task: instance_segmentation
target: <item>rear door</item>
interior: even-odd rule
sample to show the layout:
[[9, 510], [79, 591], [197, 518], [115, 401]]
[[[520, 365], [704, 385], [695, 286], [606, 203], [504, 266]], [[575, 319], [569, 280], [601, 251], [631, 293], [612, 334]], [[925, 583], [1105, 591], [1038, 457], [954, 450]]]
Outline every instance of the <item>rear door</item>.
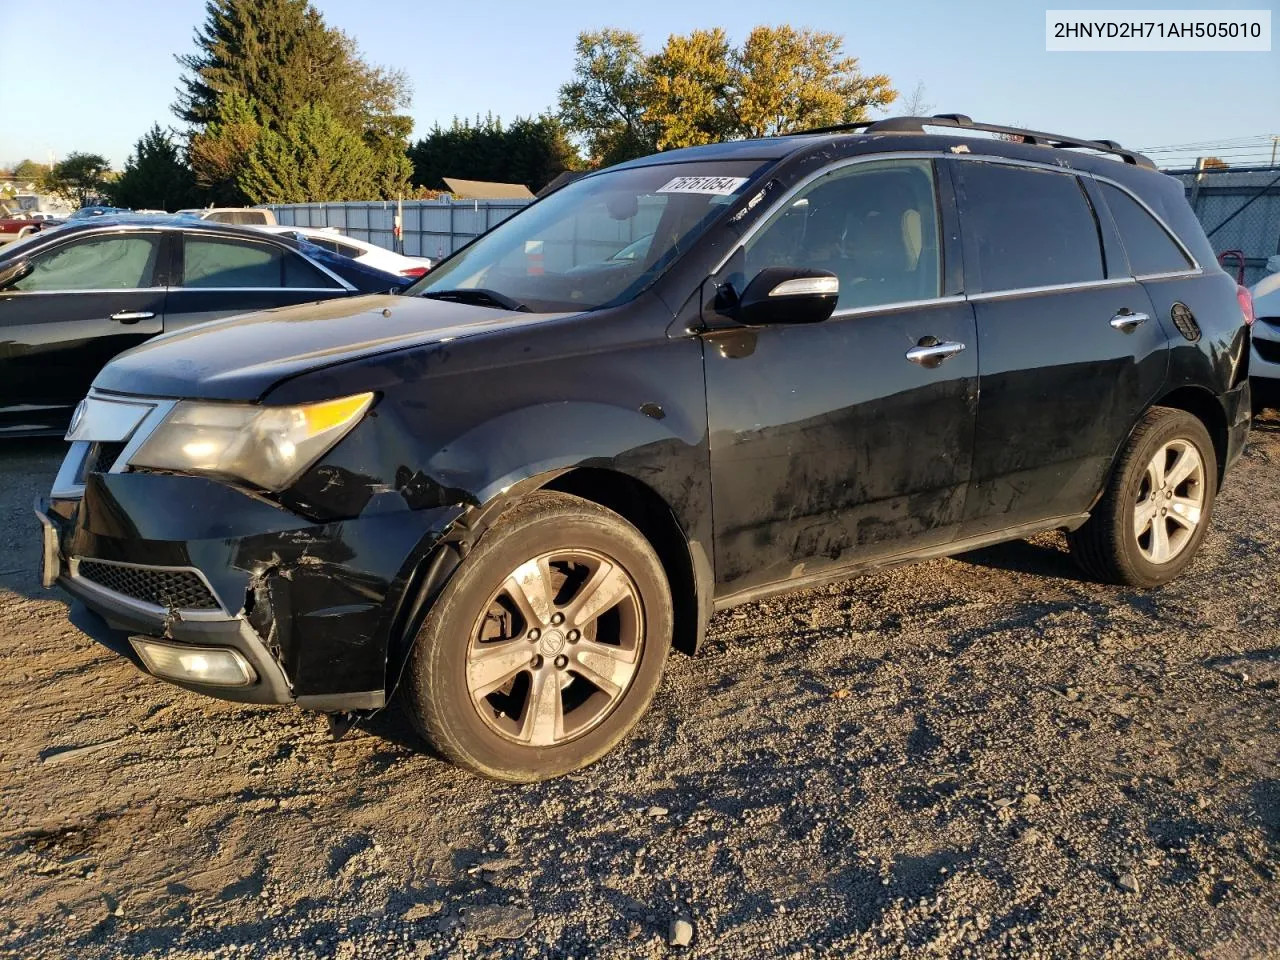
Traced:
[[1168, 362], [1168, 343], [1145, 291], [1130, 275], [1122, 257], [1104, 258], [1103, 238], [1110, 225], [1099, 219], [1080, 179], [1072, 172], [974, 159], [952, 161], [965, 248], [966, 288], [976, 309], [980, 387], [972, 478], [962, 538], [1087, 512], [1104, 481], [1116, 451], [1163, 382]]
[[[744, 327], [722, 322], [704, 336], [717, 572], [720, 594], [736, 594], [864, 561], [948, 543], [959, 530], [969, 474], [977, 392], [977, 359], [972, 309], [957, 290], [958, 250], [943, 240], [956, 234], [949, 198], [941, 203], [933, 161], [904, 159], [855, 163], [835, 168], [788, 198], [706, 286], [732, 283], [739, 292], [761, 268], [783, 266], [831, 271], [840, 279], [840, 296], [835, 313], [822, 324]], [[932, 345], [941, 349], [930, 359], [917, 351]]]
[[130, 230], [79, 235], [32, 256], [32, 273], [0, 292], [0, 432], [46, 430], [59, 433], [67, 424], [72, 408], [85, 396], [95, 375], [113, 356], [163, 331], [164, 291], [163, 253], [166, 236], [162, 232]]
[[265, 238], [261, 240], [204, 232], [183, 232], [174, 270], [177, 281], [171, 286], [165, 308], [167, 332], [202, 322], [252, 311], [348, 295], [350, 287], [288, 247]]

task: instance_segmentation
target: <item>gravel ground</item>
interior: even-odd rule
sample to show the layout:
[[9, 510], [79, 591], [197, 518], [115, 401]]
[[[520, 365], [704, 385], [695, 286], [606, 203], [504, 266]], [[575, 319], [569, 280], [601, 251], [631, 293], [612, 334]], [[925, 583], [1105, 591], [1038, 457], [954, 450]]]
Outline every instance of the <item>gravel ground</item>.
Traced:
[[1203, 557], [1178, 584], [1149, 593], [1079, 582], [1056, 535], [863, 578], [721, 614], [700, 658], [674, 657], [654, 707], [628, 743], [591, 769], [556, 782], [517, 788], [472, 779], [417, 751], [404, 723], [390, 715], [333, 742], [322, 719], [293, 710], [219, 704], [145, 677], [71, 628], [63, 598], [38, 589], [32, 497], [47, 489], [62, 451], [58, 443], [5, 444], [0, 457], [0, 955], [19, 957], [584, 957], [959, 956], [1274, 957], [1280, 955], [1280, 573], [1280, 419], [1260, 420], [1248, 453], [1226, 484]]

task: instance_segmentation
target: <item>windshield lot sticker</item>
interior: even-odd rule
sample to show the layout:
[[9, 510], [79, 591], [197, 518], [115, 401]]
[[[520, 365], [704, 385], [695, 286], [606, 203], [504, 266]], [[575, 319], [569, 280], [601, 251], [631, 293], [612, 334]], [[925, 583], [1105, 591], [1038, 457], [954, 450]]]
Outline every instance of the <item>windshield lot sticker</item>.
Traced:
[[685, 176], [673, 178], [655, 192], [659, 194], [670, 193], [687, 193], [723, 196], [731, 195], [744, 185], [748, 178], [740, 177]]

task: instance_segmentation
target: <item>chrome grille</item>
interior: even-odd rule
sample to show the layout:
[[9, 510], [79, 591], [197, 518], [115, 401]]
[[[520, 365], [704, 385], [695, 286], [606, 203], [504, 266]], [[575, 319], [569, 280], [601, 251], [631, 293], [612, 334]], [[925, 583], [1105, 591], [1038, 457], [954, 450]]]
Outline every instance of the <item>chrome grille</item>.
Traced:
[[200, 575], [193, 570], [178, 568], [157, 568], [80, 558], [76, 566], [76, 575], [113, 592], [162, 608], [185, 610], [219, 610], [220, 605]]

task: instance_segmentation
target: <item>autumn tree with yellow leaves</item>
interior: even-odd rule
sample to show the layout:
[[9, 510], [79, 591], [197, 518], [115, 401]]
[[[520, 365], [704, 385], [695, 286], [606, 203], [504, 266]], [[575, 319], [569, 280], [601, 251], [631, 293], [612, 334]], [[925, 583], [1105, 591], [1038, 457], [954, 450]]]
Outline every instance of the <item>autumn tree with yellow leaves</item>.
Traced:
[[696, 30], [686, 35], [671, 35], [660, 51], [645, 55], [639, 35], [628, 31], [609, 29], [579, 34], [573, 79], [560, 90], [560, 117], [595, 163], [609, 164], [659, 150], [751, 137], [769, 136], [815, 127], [869, 119], [870, 111], [888, 106], [898, 96], [887, 76], [862, 74], [857, 58], [845, 54], [843, 36], [833, 33], [786, 26], [756, 26], [738, 48], [732, 45], [723, 29]]

